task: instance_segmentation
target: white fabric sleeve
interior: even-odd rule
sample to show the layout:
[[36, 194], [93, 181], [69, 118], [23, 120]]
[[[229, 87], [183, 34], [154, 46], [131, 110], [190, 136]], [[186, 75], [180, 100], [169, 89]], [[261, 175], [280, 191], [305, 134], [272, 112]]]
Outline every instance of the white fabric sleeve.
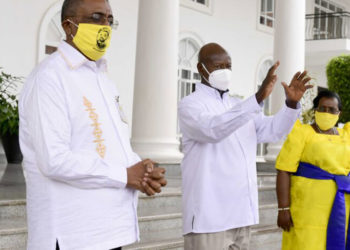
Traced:
[[49, 178], [66, 183], [81, 188], [125, 188], [127, 181], [127, 173], [126, 166], [112, 166], [107, 164], [95, 151], [83, 150], [74, 151], [70, 149], [71, 134], [72, 130], [63, 88], [59, 81], [42, 72], [36, 77], [31, 94], [23, 105], [23, 112], [27, 113], [29, 131], [35, 152], [38, 166], [43, 175]]
[[205, 111], [201, 104], [193, 101], [189, 99], [185, 99], [180, 103], [178, 111], [179, 111], [179, 122], [181, 133], [188, 138], [197, 141], [205, 143], [215, 143], [222, 140], [244, 125], [261, 112], [261, 107], [257, 102], [255, 95], [237, 104], [229, 110], [219, 115], [213, 115]]
[[257, 136], [258, 143], [273, 142], [277, 142], [283, 139], [291, 130], [294, 124], [298, 118], [301, 112], [301, 108], [299, 102], [296, 110], [288, 107], [284, 103], [284, 105], [276, 115], [272, 116], [264, 116], [262, 113], [254, 118], [256, 128]]

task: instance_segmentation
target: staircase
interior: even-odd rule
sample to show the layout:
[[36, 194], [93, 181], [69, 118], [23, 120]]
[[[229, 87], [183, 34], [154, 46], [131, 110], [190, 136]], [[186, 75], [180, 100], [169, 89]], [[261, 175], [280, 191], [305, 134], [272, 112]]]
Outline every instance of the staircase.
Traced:
[[[169, 164], [163, 164], [162, 167], [166, 168], [167, 172], [168, 186], [163, 189], [162, 193], [153, 197], [149, 197], [141, 194], [139, 198], [138, 216], [141, 235], [141, 242], [123, 248], [123, 250], [163, 250], [167, 249], [178, 250], [183, 249], [182, 225], [181, 214], [181, 173], [179, 165]], [[3, 177], [0, 183], [0, 249], [13, 250], [25, 249], [26, 239], [25, 198], [25, 194], [20, 166], [12, 164]], [[275, 190], [275, 178], [276, 174], [272, 165], [264, 164], [258, 164], [258, 177], [259, 191], [260, 213], [260, 224], [252, 228], [251, 250], [275, 250], [280, 249], [281, 239], [281, 232], [276, 226], [276, 220], [277, 210]], [[0, 180], [1, 178], [1, 162], [0, 164]]]

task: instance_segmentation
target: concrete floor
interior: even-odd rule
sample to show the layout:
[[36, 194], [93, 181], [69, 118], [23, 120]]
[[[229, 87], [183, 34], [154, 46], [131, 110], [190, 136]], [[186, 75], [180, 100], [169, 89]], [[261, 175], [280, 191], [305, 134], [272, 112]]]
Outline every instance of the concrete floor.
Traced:
[[2, 155], [0, 155], [0, 200], [16, 200], [25, 198], [25, 180], [23, 174], [22, 168], [20, 164], [7, 164], [5, 157]]

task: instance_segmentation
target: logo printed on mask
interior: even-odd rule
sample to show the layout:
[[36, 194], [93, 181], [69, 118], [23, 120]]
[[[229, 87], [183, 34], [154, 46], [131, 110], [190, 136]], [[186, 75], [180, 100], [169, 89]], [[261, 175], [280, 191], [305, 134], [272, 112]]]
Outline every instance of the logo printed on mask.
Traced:
[[96, 45], [95, 49], [99, 51], [103, 51], [107, 46], [107, 42], [109, 38], [110, 34], [110, 29], [103, 27], [98, 32], [96, 40]]

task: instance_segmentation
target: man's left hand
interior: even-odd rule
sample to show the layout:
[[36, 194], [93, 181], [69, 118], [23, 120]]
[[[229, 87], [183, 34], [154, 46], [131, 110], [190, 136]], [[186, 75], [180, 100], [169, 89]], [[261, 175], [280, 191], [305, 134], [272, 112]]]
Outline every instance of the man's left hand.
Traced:
[[296, 108], [298, 103], [303, 96], [306, 91], [307, 90], [313, 87], [312, 85], [307, 85], [307, 84], [311, 79], [310, 77], [306, 77], [307, 75], [307, 71], [302, 72], [304, 73], [297, 72], [292, 79], [290, 85], [289, 83], [289, 87], [285, 82], [282, 82], [286, 95], [286, 102], [288, 106], [292, 108]]

